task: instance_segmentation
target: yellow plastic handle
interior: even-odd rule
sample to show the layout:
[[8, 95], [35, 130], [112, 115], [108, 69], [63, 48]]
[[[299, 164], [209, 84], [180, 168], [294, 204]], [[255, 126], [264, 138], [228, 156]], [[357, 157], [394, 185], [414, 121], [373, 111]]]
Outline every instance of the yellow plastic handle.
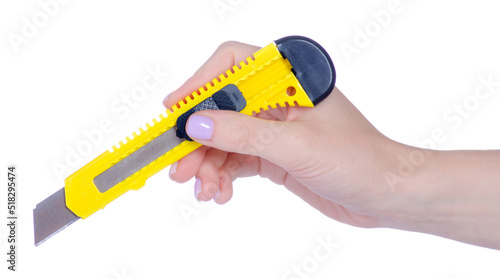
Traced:
[[99, 191], [93, 181], [95, 177], [102, 173], [158, 136], [175, 126], [178, 117], [228, 84], [235, 84], [241, 91], [247, 102], [246, 107], [240, 112], [248, 115], [279, 106], [294, 105], [312, 107], [313, 104], [292, 71], [292, 66], [289, 61], [282, 56], [275, 43], [273, 42], [238, 64], [176, 104], [169, 110], [152, 121], [154, 125], [145, 124], [147, 129], [139, 129], [140, 133], [134, 133], [111, 152], [107, 151], [102, 154], [68, 177], [65, 181], [65, 194], [67, 207], [81, 218], [86, 218], [129, 190], [136, 190], [141, 188], [149, 177], [198, 148], [201, 144], [191, 141], [184, 141], [154, 161], [103, 193]]

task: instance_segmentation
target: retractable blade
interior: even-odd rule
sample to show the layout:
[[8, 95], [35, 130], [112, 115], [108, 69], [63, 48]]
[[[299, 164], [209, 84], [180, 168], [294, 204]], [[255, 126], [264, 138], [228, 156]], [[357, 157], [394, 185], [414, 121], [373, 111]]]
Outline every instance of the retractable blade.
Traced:
[[106, 151], [66, 178], [64, 187], [38, 204], [34, 210], [34, 223], [35, 245], [37, 246], [79, 219], [85, 219], [129, 190], [137, 190], [144, 186], [148, 178], [200, 147], [202, 145], [189, 138], [185, 130], [186, 121], [193, 112], [206, 109], [223, 110], [231, 110], [250, 115], [276, 107], [295, 106], [313, 107], [327, 97], [335, 86], [336, 75], [334, 66], [327, 52], [317, 43], [309, 38], [298, 36], [289, 36], [275, 41], [220, 75], [188, 96], [116, 145], [110, 150]]

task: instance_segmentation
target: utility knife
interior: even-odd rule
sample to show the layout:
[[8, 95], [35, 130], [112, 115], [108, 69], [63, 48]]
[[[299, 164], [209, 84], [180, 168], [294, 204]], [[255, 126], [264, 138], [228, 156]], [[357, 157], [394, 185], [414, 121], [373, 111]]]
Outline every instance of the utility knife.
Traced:
[[79, 219], [85, 219], [129, 190], [137, 190], [144, 186], [148, 178], [200, 147], [202, 145], [190, 139], [185, 130], [186, 123], [190, 115], [197, 111], [208, 109], [219, 110], [231, 110], [250, 115], [254, 115], [262, 111], [278, 107], [293, 106], [313, 107], [326, 98], [332, 91], [335, 85], [336, 75], [332, 60], [322, 46], [308, 38], [300, 36], [290, 36], [276, 40], [231, 68], [186, 97], [116, 145], [110, 150], [106, 151], [66, 178], [65, 186], [38, 204], [33, 211], [34, 217], [34, 237], [36, 247], [43, 242]]

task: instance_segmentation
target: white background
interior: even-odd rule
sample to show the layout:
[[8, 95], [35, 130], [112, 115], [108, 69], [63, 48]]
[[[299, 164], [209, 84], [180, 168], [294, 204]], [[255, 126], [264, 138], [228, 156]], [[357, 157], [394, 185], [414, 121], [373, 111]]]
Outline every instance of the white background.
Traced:
[[[3, 1], [0, 5], [0, 165], [3, 169], [0, 208], [1, 223], [6, 222], [6, 166], [14, 163], [18, 170], [18, 273], [7, 271], [6, 254], [7, 226], [0, 225], [0, 278], [201, 278], [433, 278], [446, 279], [499, 278], [500, 252], [468, 245], [432, 236], [386, 229], [359, 229], [338, 223], [323, 216], [289, 192], [260, 178], [237, 180], [233, 199], [225, 206], [193, 204], [193, 181], [180, 185], [169, 181], [167, 169], [152, 177], [142, 190], [128, 193], [87, 219], [78, 221], [39, 247], [33, 245], [32, 210], [37, 203], [65, 185], [53, 168], [54, 163], [64, 164], [69, 151], [85, 140], [84, 132], [97, 129], [102, 119], [111, 119], [114, 128], [80, 160], [80, 167], [163, 111], [161, 100], [185, 81], [211, 54], [219, 44], [227, 40], [237, 40], [262, 46], [286, 35], [298, 34], [313, 38], [327, 49], [335, 63], [338, 75], [337, 85], [344, 93], [378, 129], [393, 139], [413, 145], [429, 137], [435, 128], [443, 129], [448, 139], [436, 149], [494, 149], [500, 147], [500, 87], [486, 99], [474, 103], [474, 91], [482, 77], [500, 81], [499, 6], [496, 1], [396, 1], [397, 12], [378, 24], [374, 15], [387, 8], [391, 0], [339, 1], [212, 1], [71, 1], [53, 7], [45, 23], [42, 5], [51, 1]], [[169, 74], [125, 115], [113, 109], [113, 105], [123, 108], [122, 96], [129, 96], [148, 74], [147, 69], [156, 67]], [[447, 121], [442, 115], [466, 99], [473, 108], [459, 123]], [[21, 35], [27, 21], [40, 25], [17, 46], [11, 39]], [[315, 252], [322, 248], [317, 239], [336, 243], [320, 260], [314, 259]], [[357, 53], [348, 56], [341, 48], [347, 44], [357, 48]], [[294, 265], [304, 270], [301, 275], [288, 274]], [[361, 41], [359, 32], [367, 33], [369, 40]], [[214, 5], [231, 7], [224, 11], [216, 9]], [[189, 216], [181, 215], [181, 209], [195, 214]]]

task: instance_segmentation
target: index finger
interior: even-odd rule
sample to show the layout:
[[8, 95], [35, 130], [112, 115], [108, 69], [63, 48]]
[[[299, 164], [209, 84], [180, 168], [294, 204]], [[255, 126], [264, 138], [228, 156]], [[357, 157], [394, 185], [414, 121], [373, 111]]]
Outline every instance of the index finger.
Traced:
[[246, 44], [234, 41], [229, 41], [221, 44], [210, 58], [181, 86], [166, 97], [163, 102], [164, 106], [169, 109], [176, 105], [178, 101], [183, 99], [226, 71], [236, 64], [250, 56], [260, 48], [256, 46]]

